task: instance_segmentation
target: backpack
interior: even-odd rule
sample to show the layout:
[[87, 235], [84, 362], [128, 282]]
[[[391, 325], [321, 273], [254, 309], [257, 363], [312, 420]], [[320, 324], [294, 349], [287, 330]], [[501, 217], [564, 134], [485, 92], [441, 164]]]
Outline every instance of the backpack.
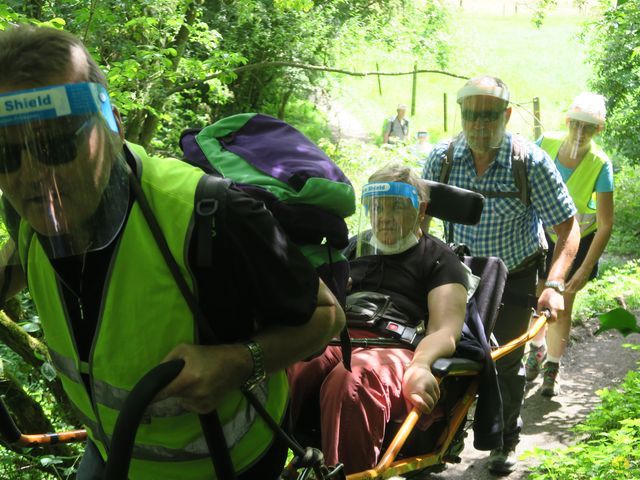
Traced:
[[[526, 162], [528, 155], [525, 141], [520, 135], [513, 135], [511, 145], [512, 172], [517, 190], [512, 192], [472, 190], [488, 198], [517, 198], [527, 207], [531, 204], [527, 171]], [[449, 144], [444, 158], [438, 181], [444, 184], [448, 183], [449, 176], [452, 169], [454, 148], [454, 143], [456, 139], [452, 139]], [[447, 228], [447, 243], [453, 243], [453, 228]]]
[[[180, 139], [185, 161], [200, 168], [209, 174], [231, 180], [236, 187], [265, 204], [293, 242], [297, 244], [341, 303], [344, 304], [348, 274], [348, 263], [340, 251], [348, 244], [348, 229], [344, 219], [355, 212], [355, 192], [349, 180], [335, 163], [318, 147], [300, 132], [282, 120], [263, 114], [245, 113], [224, 118], [202, 129], [190, 129], [183, 132]], [[208, 192], [201, 193], [196, 205], [206, 203], [207, 198], [221, 198], [216, 188], [226, 188], [219, 182], [207, 182], [213, 184]], [[202, 209], [196, 208], [196, 215]]]

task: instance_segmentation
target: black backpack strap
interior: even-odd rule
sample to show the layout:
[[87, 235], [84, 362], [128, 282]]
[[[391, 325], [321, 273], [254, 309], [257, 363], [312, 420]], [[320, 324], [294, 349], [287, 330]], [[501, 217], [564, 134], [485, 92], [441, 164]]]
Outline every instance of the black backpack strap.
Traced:
[[449, 175], [452, 169], [453, 158], [454, 150], [454, 139], [452, 139], [449, 144], [445, 155], [443, 156], [443, 160], [439, 178], [438, 181], [439, 183], [448, 184]]
[[520, 135], [512, 135], [512, 168], [514, 179], [514, 181], [519, 193], [519, 198], [524, 205], [526, 206], [530, 205], [530, 199], [527, 169], [527, 148], [525, 140]]
[[196, 266], [207, 268], [212, 266], [212, 244], [211, 240], [217, 235], [216, 228], [216, 217], [220, 218], [225, 214], [226, 196], [226, 192], [232, 182], [229, 179], [217, 177], [210, 175], [203, 175], [196, 188], [195, 196], [194, 211], [197, 235]]

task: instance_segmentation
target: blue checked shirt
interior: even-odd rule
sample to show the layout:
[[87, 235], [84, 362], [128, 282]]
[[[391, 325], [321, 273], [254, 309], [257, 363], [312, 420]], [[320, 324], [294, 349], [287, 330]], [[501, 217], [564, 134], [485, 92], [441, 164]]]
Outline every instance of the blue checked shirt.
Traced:
[[[547, 154], [533, 143], [528, 142], [526, 166], [531, 204], [527, 207], [516, 197], [486, 198], [479, 224], [472, 226], [453, 224], [453, 242], [467, 244], [473, 256], [498, 256], [512, 270], [545, 245], [542, 223], [556, 226], [577, 213], [574, 204], [561, 177]], [[469, 147], [463, 135], [459, 135], [454, 141], [453, 161], [448, 183], [466, 189], [483, 191], [517, 191], [511, 167], [511, 133], [506, 133], [503, 143], [495, 159], [483, 175], [478, 178]], [[423, 172], [423, 178], [438, 181], [449, 144], [448, 140], [436, 145], [427, 159]]]

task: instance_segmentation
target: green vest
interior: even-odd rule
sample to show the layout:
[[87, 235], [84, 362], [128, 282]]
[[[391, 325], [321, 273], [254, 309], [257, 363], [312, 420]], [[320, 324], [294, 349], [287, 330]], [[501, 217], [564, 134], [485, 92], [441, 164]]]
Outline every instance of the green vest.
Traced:
[[[592, 140], [590, 148], [566, 183], [567, 188], [576, 206], [578, 212], [576, 218], [580, 226], [581, 238], [597, 230], [596, 211], [596, 195], [594, 188], [599, 175], [603, 167], [609, 160], [606, 154]], [[566, 133], [553, 132], [544, 134], [540, 147], [547, 152], [553, 161], [555, 159], [562, 143], [566, 137]], [[558, 236], [550, 229], [546, 230], [555, 243]]]
[[[24, 221], [20, 231], [21, 258], [27, 258], [28, 285], [39, 314], [51, 356], [65, 390], [105, 460], [117, 416], [126, 397], [138, 380], [149, 370], [160, 363], [169, 351], [182, 342], [196, 343], [195, 321], [160, 252], [137, 203], [134, 203], [120, 237], [105, 280], [97, 327], [88, 363], [80, 362], [62, 296], [60, 282], [36, 235], [31, 235]], [[130, 480], [183, 479], [208, 480], [216, 478], [197, 415], [184, 411], [174, 398], [152, 404], [147, 410], [137, 433], [129, 475]], [[159, 222], [170, 249], [187, 283], [193, 285], [187, 262], [187, 253], [192, 226], [195, 188], [202, 175], [200, 170], [173, 159], [149, 158], [141, 147], [129, 144], [142, 160], [142, 188]], [[236, 472], [242, 472], [258, 460], [271, 444], [274, 434], [238, 390], [222, 399], [218, 411]], [[288, 388], [284, 371], [270, 376], [255, 392], [275, 420], [281, 423], [286, 407]], [[88, 396], [80, 372], [89, 374], [92, 395]]]

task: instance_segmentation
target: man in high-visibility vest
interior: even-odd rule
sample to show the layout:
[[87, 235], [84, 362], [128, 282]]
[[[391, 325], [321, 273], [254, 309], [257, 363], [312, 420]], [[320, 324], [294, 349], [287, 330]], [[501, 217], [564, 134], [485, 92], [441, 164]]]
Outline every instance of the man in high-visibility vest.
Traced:
[[[160, 393], [160, 400], [147, 409], [145, 420], [136, 437], [129, 476], [131, 480], [211, 479], [217, 477], [198, 416], [216, 410], [232, 466], [238, 479], [277, 478], [288, 451], [240, 392], [250, 388], [277, 423], [284, 419], [288, 392], [285, 367], [320, 350], [344, 325], [343, 311], [310, 264], [261, 204], [232, 187], [225, 191], [222, 211], [216, 212], [214, 233], [194, 226], [194, 199], [204, 173], [182, 161], [148, 156], [142, 147], [126, 142], [118, 112], [111, 106], [104, 75], [79, 39], [67, 32], [22, 24], [0, 32], [0, 186], [9, 238], [2, 251], [5, 262], [0, 271], [0, 289], [6, 297], [27, 284], [37, 309], [51, 357], [64, 388], [88, 432], [89, 441], [76, 477], [81, 480], [102, 478], [115, 422], [125, 399], [138, 379], [156, 364], [179, 357], [186, 363], [181, 373]], [[219, 342], [201, 346], [195, 312], [199, 306]], [[203, 245], [211, 250], [212, 266], [198, 265], [195, 252]], [[180, 279], [199, 304], [192, 308], [178, 285]], [[176, 274], [171, 273], [168, 256], [173, 257]]]

